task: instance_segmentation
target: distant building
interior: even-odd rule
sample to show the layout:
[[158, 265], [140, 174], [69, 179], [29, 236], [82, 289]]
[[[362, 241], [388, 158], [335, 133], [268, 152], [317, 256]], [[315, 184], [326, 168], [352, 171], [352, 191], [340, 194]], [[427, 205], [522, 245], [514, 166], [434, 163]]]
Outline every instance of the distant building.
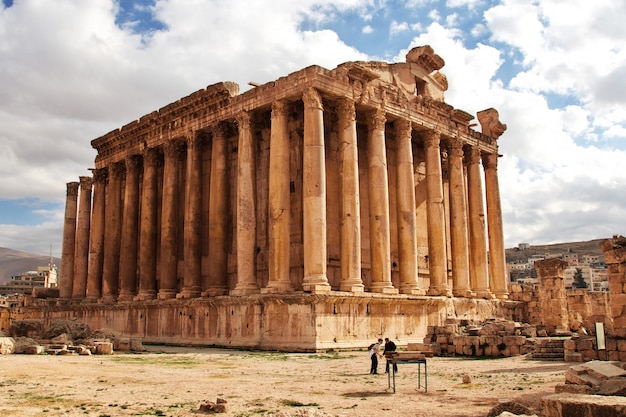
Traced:
[[517, 248], [522, 251], [530, 248], [530, 244], [528, 243], [519, 243]]
[[29, 271], [19, 275], [12, 276], [10, 282], [0, 286], [0, 295], [5, 295], [17, 293], [25, 294], [26, 293], [30, 294], [33, 288], [37, 287], [56, 288], [58, 284], [57, 275], [57, 269], [51, 259], [48, 266], [41, 266], [37, 268], [37, 271]]

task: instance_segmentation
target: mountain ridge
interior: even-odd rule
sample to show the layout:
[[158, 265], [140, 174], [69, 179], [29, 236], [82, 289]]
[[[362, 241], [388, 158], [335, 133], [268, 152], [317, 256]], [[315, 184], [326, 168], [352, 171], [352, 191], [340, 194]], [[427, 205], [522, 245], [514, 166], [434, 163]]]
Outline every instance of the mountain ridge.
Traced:
[[[19, 275], [29, 271], [36, 271], [38, 267], [48, 265], [50, 260], [50, 256], [41, 255], [8, 248], [0, 247], [0, 283], [6, 283], [10, 281], [12, 276]], [[58, 267], [62, 259], [58, 258], [53, 258], [53, 262]]]

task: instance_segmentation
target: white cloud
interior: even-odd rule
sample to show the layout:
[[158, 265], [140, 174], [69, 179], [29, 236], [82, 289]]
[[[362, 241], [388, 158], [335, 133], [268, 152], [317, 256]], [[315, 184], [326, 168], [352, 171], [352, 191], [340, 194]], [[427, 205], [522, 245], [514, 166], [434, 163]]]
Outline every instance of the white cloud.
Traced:
[[390, 25], [389, 32], [391, 36], [394, 36], [400, 33], [404, 32], [409, 31], [409, 26], [407, 22], [398, 22], [394, 20], [393, 20]]
[[362, 33], [365, 34], [370, 34], [374, 32], [374, 29], [369, 25], [367, 25], [362, 28]]

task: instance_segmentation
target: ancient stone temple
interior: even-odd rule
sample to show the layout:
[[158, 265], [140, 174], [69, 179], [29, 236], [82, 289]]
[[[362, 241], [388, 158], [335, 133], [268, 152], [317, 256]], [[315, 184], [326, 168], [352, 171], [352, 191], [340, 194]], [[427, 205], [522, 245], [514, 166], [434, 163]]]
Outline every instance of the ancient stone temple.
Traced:
[[452, 315], [472, 316], [496, 313], [499, 300], [508, 298], [497, 167], [498, 153], [497, 139], [506, 129], [493, 108], [478, 113], [482, 134], [473, 129], [473, 116], [443, 102], [448, 80], [439, 71], [445, 63], [428, 45], [410, 50], [405, 63], [347, 62], [330, 71], [315, 65], [241, 93], [237, 84], [225, 81], [205, 88], [92, 141], [97, 154], [92, 175], [68, 184], [59, 299], [44, 306], [48, 317], [77, 317], [96, 327], [108, 327], [152, 341], [300, 350], [367, 345], [365, 341], [384, 333], [400, 341], [421, 339], [428, 325], [437, 325]]

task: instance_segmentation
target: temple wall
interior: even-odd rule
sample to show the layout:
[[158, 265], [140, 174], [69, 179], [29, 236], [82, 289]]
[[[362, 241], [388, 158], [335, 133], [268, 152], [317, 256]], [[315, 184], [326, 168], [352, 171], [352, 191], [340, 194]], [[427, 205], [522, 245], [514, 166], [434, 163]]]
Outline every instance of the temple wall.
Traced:
[[391, 337], [401, 346], [410, 343], [422, 342], [430, 326], [441, 326], [450, 318], [474, 320], [506, 314], [501, 301], [418, 297], [353, 296], [293, 294], [288, 296], [258, 295], [243, 297], [225, 297], [133, 302], [110, 305], [90, 305], [60, 304], [44, 300], [33, 300], [24, 309], [23, 320], [43, 320], [45, 329], [55, 320], [78, 320], [87, 324], [92, 330], [109, 329], [129, 337], [141, 337], [145, 343], [207, 346], [288, 351], [322, 351], [328, 349], [348, 349], [363, 348], [379, 337]]

